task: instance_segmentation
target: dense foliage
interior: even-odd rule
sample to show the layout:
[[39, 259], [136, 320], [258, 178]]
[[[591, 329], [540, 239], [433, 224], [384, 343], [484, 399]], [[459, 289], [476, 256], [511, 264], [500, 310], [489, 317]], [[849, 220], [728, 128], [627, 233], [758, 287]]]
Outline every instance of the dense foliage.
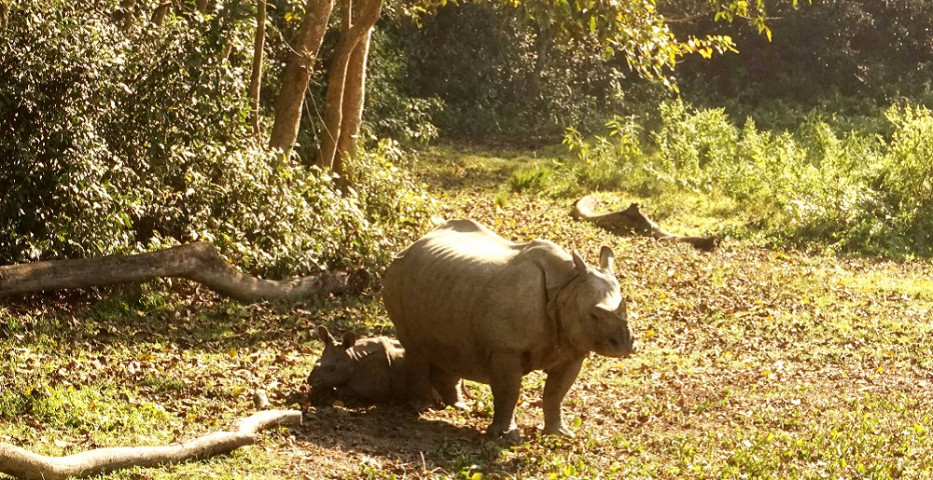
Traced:
[[[445, 109], [432, 117], [447, 136], [465, 138], [490, 135], [509, 135], [553, 136], [567, 125], [588, 124], [624, 107], [620, 85], [624, 60], [603, 61], [595, 38], [588, 36], [562, 43], [554, 42], [547, 32], [516, 13], [512, 7], [482, 4], [450, 5], [442, 8], [421, 26], [407, 25], [392, 33], [400, 37], [410, 63], [409, 73], [404, 79], [405, 90], [413, 97], [436, 97], [443, 100]], [[464, 48], [463, 38], [470, 38], [469, 48]]]
[[276, 274], [350, 264], [384, 262], [407, 236], [395, 234], [425, 220], [430, 212], [428, 202], [411, 202], [389, 214], [383, 204], [397, 196], [425, 200], [418, 187], [402, 172], [391, 167], [378, 152], [365, 156], [357, 167], [360, 178], [377, 169], [381, 185], [361, 180], [358, 191], [339, 192], [328, 176], [295, 156], [287, 158], [265, 150], [249, 131], [245, 98], [251, 50], [250, 12], [236, 3], [219, 7], [214, 15], [176, 16], [160, 27], [141, 21], [127, 27], [89, 7], [55, 8], [46, 1], [15, 5], [7, 28], [0, 32], [0, 192], [0, 261], [6, 262], [125, 253], [196, 239], [209, 239], [236, 262], [254, 271]]
[[725, 199], [751, 215], [747, 225], [720, 227], [720, 234], [761, 237], [786, 244], [817, 244], [844, 251], [893, 256], [933, 255], [933, 164], [928, 160], [933, 152], [933, 113], [924, 107], [894, 106], [886, 111], [887, 129], [893, 132], [889, 138], [852, 131], [839, 134], [824, 118], [815, 114], [804, 120], [794, 132], [775, 133], [757, 128], [751, 117], [738, 127], [723, 109], [695, 109], [679, 101], [664, 102], [659, 109], [660, 128], [647, 132], [634, 117], [616, 118], [608, 123], [609, 135], [588, 140], [574, 128], [568, 129], [564, 142], [574, 154], [573, 160], [558, 168], [539, 166], [514, 172], [511, 182], [515, 190], [534, 188], [560, 194], [579, 194], [593, 190], [625, 190], [647, 198], [684, 192], [693, 193], [717, 201]]
[[[691, 102], [705, 106], [725, 106], [729, 112], [740, 117], [753, 114], [760, 127], [793, 129], [809, 109], [818, 108], [839, 116], [835, 121], [849, 127], [866, 128], [864, 122], [850, 120], [860, 117], [877, 118], [893, 102], [906, 99], [933, 107], [933, 85], [930, 80], [933, 69], [933, 3], [922, 0], [852, 0], [842, 1], [816, 0], [802, 8], [792, 9], [783, 4], [773, 4], [772, 39], [762, 37], [756, 30], [737, 23], [729, 29], [739, 47], [739, 53], [715, 56], [708, 61], [687, 61], [677, 67], [677, 75], [685, 95]], [[682, 34], [693, 32], [722, 31], [727, 27], [706, 16], [687, 22], [674, 24], [675, 30]], [[680, 0], [668, 0], [663, 7], [673, 16]]]
[[[245, 98], [252, 52], [254, 4], [219, 0], [203, 15], [188, 2], [176, 2], [161, 26], [145, 20], [157, 3], [142, 1], [127, 11], [111, 0], [72, 5], [53, 0], [11, 3], [7, 26], [0, 30], [0, 230], [0, 261], [11, 262], [132, 252], [198, 239], [213, 240], [232, 260], [258, 273], [273, 274], [363, 263], [383, 265], [391, 252], [422, 228], [432, 209], [426, 195], [399, 165], [408, 161], [402, 150], [443, 135], [474, 140], [497, 136], [522, 146], [557, 141], [564, 130], [579, 160], [560, 167], [530, 166], [514, 173], [513, 187], [569, 191], [622, 188], [647, 195], [676, 190], [723, 196], [767, 214], [738, 234], [766, 236], [772, 241], [823, 242], [864, 252], [930, 254], [931, 195], [927, 157], [930, 117], [933, 19], [930, 4], [919, 0], [831, 2], [750, 2], [674, 0], [615, 2], [590, 6], [585, 2], [408, 2], [388, 5], [371, 46], [362, 142], [368, 150], [351, 166], [354, 189], [338, 190], [327, 173], [314, 168], [327, 68], [337, 40], [336, 27], [326, 38], [312, 81], [297, 147], [286, 158], [264, 150], [265, 130], [254, 136], [246, 122], [251, 112]], [[270, 8], [261, 114], [268, 128], [288, 45], [304, 13], [302, 1], [281, 1]], [[673, 100], [676, 91], [644, 77], [676, 81], [685, 101]], [[608, 121], [610, 136], [590, 139]], [[729, 53], [733, 37], [742, 54]], [[676, 62], [676, 77], [666, 76]]]

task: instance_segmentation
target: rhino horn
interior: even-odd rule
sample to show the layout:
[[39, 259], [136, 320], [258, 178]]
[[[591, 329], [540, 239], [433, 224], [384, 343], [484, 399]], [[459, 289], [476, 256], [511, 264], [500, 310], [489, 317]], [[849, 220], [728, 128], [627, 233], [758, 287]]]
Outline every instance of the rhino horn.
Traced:
[[614, 261], [614, 254], [611, 248], [607, 246], [602, 246], [600, 251], [599, 260], [600, 264], [600, 268], [609, 273], [614, 273], [614, 269], [613, 265]]
[[574, 264], [574, 268], [579, 275], [584, 275], [587, 271], [587, 266], [585, 262], [581, 256], [574, 249], [572, 252], [572, 256]]
[[352, 332], [346, 332], [343, 337], [342, 344], [343, 348], [348, 349], [354, 345], [356, 341], [356, 335]]
[[318, 328], [318, 335], [319, 339], [326, 343], [330, 344], [335, 343], [335, 340], [326, 327], [321, 324]]

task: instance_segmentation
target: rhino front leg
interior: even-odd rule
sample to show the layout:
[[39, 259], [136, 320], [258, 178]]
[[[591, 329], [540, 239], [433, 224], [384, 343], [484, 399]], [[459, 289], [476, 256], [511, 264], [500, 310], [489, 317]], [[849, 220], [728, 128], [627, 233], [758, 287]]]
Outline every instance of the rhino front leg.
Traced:
[[544, 434], [554, 434], [573, 437], [573, 433], [562, 424], [561, 408], [563, 399], [575, 380], [581, 368], [584, 356], [559, 365], [548, 370], [548, 374], [543, 394]]
[[490, 377], [490, 384], [493, 396], [494, 408], [493, 420], [487, 430], [487, 435], [494, 437], [518, 437], [518, 430], [514, 420], [514, 414], [520, 393], [522, 373], [520, 358], [514, 355], [499, 355], [492, 358], [492, 373]]

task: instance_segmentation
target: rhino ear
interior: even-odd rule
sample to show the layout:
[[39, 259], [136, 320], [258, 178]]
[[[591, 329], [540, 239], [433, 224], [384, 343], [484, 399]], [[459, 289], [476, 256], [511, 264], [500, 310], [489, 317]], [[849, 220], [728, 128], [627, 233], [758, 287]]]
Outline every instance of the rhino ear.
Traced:
[[576, 272], [581, 275], [587, 273], [587, 267], [585, 262], [581, 256], [575, 250], [572, 251], [572, 255], [574, 266]]
[[602, 246], [600, 251], [599, 260], [600, 264], [600, 268], [610, 273], [614, 273], [614, 256], [613, 252], [610, 247], [606, 246]]
[[318, 336], [320, 340], [326, 343], [331, 344], [335, 343], [335, 340], [326, 327], [321, 324], [318, 328]]
[[354, 345], [356, 340], [356, 335], [352, 332], [346, 332], [343, 337], [342, 344], [343, 348], [348, 349]]

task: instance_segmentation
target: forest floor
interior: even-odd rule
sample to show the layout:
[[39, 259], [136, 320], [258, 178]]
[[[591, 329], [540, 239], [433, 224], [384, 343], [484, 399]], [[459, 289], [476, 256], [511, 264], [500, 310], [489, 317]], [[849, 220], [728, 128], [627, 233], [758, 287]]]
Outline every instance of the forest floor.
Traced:
[[[102, 446], [166, 444], [224, 428], [254, 411], [250, 397], [254, 388], [265, 388], [274, 407], [302, 407], [306, 413], [303, 427], [268, 431], [260, 444], [204, 461], [160, 468], [138, 468], [99, 477], [109, 479], [224, 478], [303, 479], [420, 478], [933, 478], [933, 264], [928, 260], [898, 262], [765, 248], [727, 237], [713, 253], [644, 238], [616, 236], [569, 217], [572, 199], [508, 191], [509, 173], [529, 157], [505, 152], [479, 153], [446, 148], [427, 156], [420, 168], [445, 218], [472, 217], [513, 241], [548, 238], [596, 263], [600, 246], [611, 245], [639, 351], [625, 360], [590, 356], [564, 404], [564, 417], [577, 433], [573, 439], [540, 436], [542, 374], [527, 375], [517, 413], [522, 440], [514, 446], [483, 437], [492, 409], [488, 386], [468, 383], [468, 410], [429, 411], [418, 417], [402, 408], [348, 408], [340, 404], [312, 407], [301, 401], [306, 377], [323, 344], [313, 337], [313, 325], [368, 334], [393, 333], [377, 293], [305, 304], [239, 305], [184, 282], [158, 281], [95, 300], [77, 294], [0, 304], [0, 440], [55, 456]], [[697, 234], [718, 220], [702, 199], [640, 199], [646, 211], [671, 232]], [[625, 208], [632, 199], [622, 192], [599, 193], [606, 208]]]

